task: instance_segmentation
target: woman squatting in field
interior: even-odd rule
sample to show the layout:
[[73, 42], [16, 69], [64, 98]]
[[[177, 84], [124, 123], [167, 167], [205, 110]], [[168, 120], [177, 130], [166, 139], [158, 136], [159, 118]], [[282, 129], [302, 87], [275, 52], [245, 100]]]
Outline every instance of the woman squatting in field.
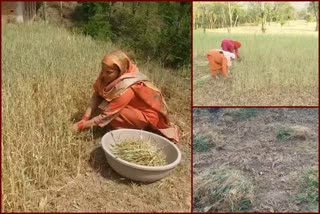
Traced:
[[226, 39], [224, 39], [221, 44], [221, 46], [222, 50], [227, 51], [231, 53], [234, 53], [236, 55], [237, 59], [240, 59], [240, 56], [238, 50], [241, 46], [241, 43], [238, 41]]
[[[121, 51], [113, 51], [105, 56], [102, 61], [102, 68], [100, 73], [93, 86], [94, 92], [91, 98], [91, 104], [87, 109], [81, 121], [72, 125], [73, 130], [77, 131], [98, 126], [102, 127], [109, 125], [114, 129], [126, 128], [135, 129], [150, 129], [159, 133], [171, 140], [177, 143], [179, 139], [178, 127], [169, 122], [168, 112], [166, 103], [159, 89], [154, 86], [145, 75], [140, 72], [135, 64], [133, 64], [126, 54]], [[91, 118], [92, 113], [98, 108], [101, 112], [98, 116]]]
[[214, 50], [210, 50], [207, 54], [207, 56], [209, 63], [209, 67], [211, 71], [213, 76], [218, 80], [219, 79], [218, 74], [219, 71], [223, 77], [227, 79], [228, 79], [232, 78], [228, 76], [227, 71], [228, 73], [228, 68], [230, 68], [232, 64], [232, 60], [235, 59], [235, 55], [234, 54], [229, 52], [216, 49], [212, 49]]

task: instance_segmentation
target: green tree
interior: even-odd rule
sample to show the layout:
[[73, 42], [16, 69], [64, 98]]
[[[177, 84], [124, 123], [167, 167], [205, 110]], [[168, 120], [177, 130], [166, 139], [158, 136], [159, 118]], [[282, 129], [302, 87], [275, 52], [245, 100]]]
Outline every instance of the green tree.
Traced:
[[193, 13], [193, 21], [195, 29], [202, 28], [204, 33], [208, 29], [219, 28], [223, 28], [228, 27], [228, 31], [230, 32], [232, 27], [237, 26], [242, 18], [245, 12], [238, 3], [231, 2], [227, 3], [223, 2], [194, 2]]
[[79, 23], [80, 28], [84, 33], [89, 35], [93, 37], [94, 38], [104, 40], [108, 40], [110, 39], [112, 35], [111, 28], [110, 23], [109, 25], [111, 3], [109, 2], [83, 2], [85, 3], [80, 3], [80, 8], [79, 6], [77, 13], [76, 11], [77, 16], [76, 17]]
[[122, 47], [126, 47], [135, 51], [135, 53], [142, 57], [149, 57], [160, 61], [168, 66], [179, 67], [190, 63], [190, 8], [191, 4], [188, 2], [86, 2], [80, 4], [77, 14], [78, 25], [81, 31], [97, 39], [106, 40], [110, 40]]
[[160, 2], [159, 5], [159, 13], [164, 26], [161, 30], [159, 48], [159, 53], [163, 62], [168, 65], [175, 65], [179, 67], [190, 62], [190, 52], [191, 48], [190, 36], [191, 32], [190, 27], [190, 17], [191, 19], [190, 10], [191, 4], [187, 2], [178, 2], [180, 3], [172, 2]]
[[260, 2], [260, 6], [261, 20], [261, 29], [264, 34], [266, 31], [265, 22], [266, 24], [266, 13], [265, 6], [265, 2]]
[[275, 15], [274, 18], [277, 20], [273, 20], [279, 22], [282, 27], [287, 21], [295, 19], [296, 17], [295, 11], [291, 4], [288, 2], [277, 2], [275, 5], [274, 11]]
[[318, 31], [319, 19], [318, 11], [319, 9], [319, 2], [310, 2], [308, 6], [308, 11], [309, 13], [314, 15], [316, 22], [316, 26], [315, 31]]

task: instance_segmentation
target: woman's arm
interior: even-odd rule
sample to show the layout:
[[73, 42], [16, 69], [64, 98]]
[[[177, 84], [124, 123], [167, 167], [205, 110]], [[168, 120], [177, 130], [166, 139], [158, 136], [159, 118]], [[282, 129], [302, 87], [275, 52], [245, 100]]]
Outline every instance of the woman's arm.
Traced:
[[238, 59], [240, 58], [239, 51], [238, 53], [238, 48], [235, 48], [235, 54]]
[[121, 96], [113, 100], [109, 103], [108, 107], [104, 110], [103, 110], [101, 114], [95, 117], [90, 120], [84, 121], [86, 120], [81, 120], [80, 122], [76, 123], [72, 126], [73, 131], [78, 131], [83, 129], [92, 128], [98, 126], [103, 127], [107, 125], [116, 117], [117, 117], [119, 113], [123, 108], [127, 106], [134, 96], [134, 91], [130, 88], [128, 88]]
[[95, 124], [101, 127], [103, 127], [109, 124], [114, 118], [118, 116], [119, 112], [128, 105], [133, 98], [134, 96], [134, 91], [130, 88], [128, 88], [121, 96], [113, 100], [109, 104], [107, 108], [103, 110], [101, 114], [91, 119], [95, 122]]
[[83, 120], [84, 119], [86, 120], [90, 119], [91, 116], [94, 111], [95, 113], [95, 111], [101, 102], [102, 102], [103, 98], [96, 92], [95, 91], [91, 97], [90, 105], [86, 110], [84, 116]]
[[85, 113], [80, 121], [77, 122], [72, 125], [71, 128], [74, 131], [79, 131], [79, 129], [80, 129], [88, 128], [93, 127], [97, 125], [93, 122], [89, 120], [92, 114], [97, 108], [101, 102], [102, 102], [103, 98], [99, 96], [100, 95], [96, 92], [94, 92], [91, 97], [90, 104], [88, 108], [86, 109]]

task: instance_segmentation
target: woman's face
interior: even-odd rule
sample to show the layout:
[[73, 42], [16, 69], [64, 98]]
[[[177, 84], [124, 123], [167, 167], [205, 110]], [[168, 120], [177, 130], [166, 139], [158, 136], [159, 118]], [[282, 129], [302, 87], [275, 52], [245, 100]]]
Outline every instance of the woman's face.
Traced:
[[114, 64], [109, 65], [104, 63], [102, 63], [102, 69], [100, 74], [101, 76], [102, 81], [104, 85], [107, 85], [119, 77], [120, 72], [119, 68], [115, 65]]

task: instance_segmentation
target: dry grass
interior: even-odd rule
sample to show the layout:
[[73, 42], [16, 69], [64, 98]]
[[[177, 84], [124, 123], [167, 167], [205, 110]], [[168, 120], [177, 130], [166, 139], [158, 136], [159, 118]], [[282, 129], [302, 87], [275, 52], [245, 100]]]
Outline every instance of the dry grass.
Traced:
[[[204, 34], [200, 31], [194, 31], [194, 67], [193, 71], [194, 79], [194, 104], [199, 106], [204, 105], [248, 105], [253, 106], [266, 105], [284, 105], [291, 106], [303, 105], [314, 106], [318, 105], [318, 34], [297, 34], [293, 33], [283, 34], [257, 34], [247, 29], [247, 33], [238, 33], [236, 29], [232, 34], [217, 32], [208, 32]], [[205, 54], [211, 49], [220, 48], [221, 41], [225, 38], [229, 38], [241, 41], [242, 45], [240, 49], [241, 62], [234, 61], [231, 70], [232, 81], [228, 82], [221, 80], [217, 81], [211, 77], [210, 72]]]
[[208, 170], [203, 173], [195, 178], [194, 187], [194, 201], [195, 210], [201, 212], [212, 212], [235, 211], [245, 211], [251, 206], [253, 198], [253, 185], [249, 179], [245, 176], [238, 170], [228, 169], [223, 168], [216, 170]]
[[[198, 212], [207, 209], [211, 211], [221, 210], [220, 206], [228, 205], [225, 201], [217, 202], [224, 197], [209, 201], [210, 196], [216, 196], [216, 191], [212, 191], [212, 186], [219, 190], [225, 184], [214, 178], [217, 169], [228, 169], [237, 171], [251, 181], [254, 188], [254, 193], [251, 206], [247, 207], [249, 212], [318, 212], [318, 135], [319, 129], [317, 108], [267, 108], [261, 109], [253, 116], [247, 117], [250, 111], [237, 108], [229, 108], [223, 109], [223, 113], [216, 126], [212, 126], [211, 113], [208, 109], [202, 108], [194, 112], [194, 134], [206, 137], [207, 141], [215, 142], [216, 146], [204, 152], [195, 152], [193, 158], [194, 187], [195, 193], [195, 205]], [[241, 121], [236, 115], [246, 115]], [[232, 187], [233, 182], [229, 180]], [[212, 204], [216, 207], [211, 208]], [[201, 187], [201, 191], [197, 190]]]
[[293, 140], [298, 140], [303, 141], [309, 139], [312, 134], [309, 128], [303, 126], [297, 125], [282, 125], [279, 129], [276, 136], [278, 140], [282, 141]]
[[89, 211], [186, 211], [190, 210], [190, 137], [190, 101], [189, 97], [190, 91], [189, 82], [176, 73], [188, 73], [184, 71], [169, 71], [152, 62], [138, 61], [138, 66], [145, 73], [163, 90], [172, 114], [172, 120], [182, 129], [182, 137], [180, 146], [183, 158], [182, 162], [174, 172], [168, 178], [150, 185], [137, 185], [125, 180], [112, 171], [106, 163], [105, 157], [98, 146], [103, 130], [86, 131], [78, 135], [74, 135], [68, 128], [72, 122], [80, 119], [88, 103], [92, 90], [92, 85], [99, 71], [101, 57], [108, 52], [116, 48], [112, 44], [95, 41], [87, 37], [71, 34], [64, 29], [38, 23], [27, 25], [3, 25], [2, 30], [2, 162], [2, 211], [8, 212], [17, 211], [80, 211], [84, 212]]

